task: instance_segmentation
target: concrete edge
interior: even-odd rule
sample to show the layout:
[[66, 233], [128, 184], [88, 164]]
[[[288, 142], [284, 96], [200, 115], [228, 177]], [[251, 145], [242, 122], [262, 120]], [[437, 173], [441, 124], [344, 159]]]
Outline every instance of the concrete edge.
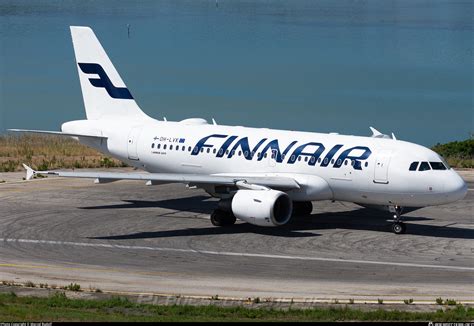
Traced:
[[[135, 292], [104, 290], [97, 291], [97, 288], [83, 288], [79, 291], [68, 290], [64, 288], [53, 288], [45, 284], [33, 284], [5, 281], [0, 281], [0, 293], [6, 293], [13, 292], [19, 296], [26, 296], [47, 297], [53, 293], [64, 292], [68, 298], [75, 299], [83, 299], [96, 300], [105, 299], [117, 296], [127, 297], [131, 302], [156, 305], [191, 305], [195, 306], [204, 305], [215, 305], [225, 307], [245, 306], [252, 308], [277, 308], [281, 309], [294, 308], [316, 308], [343, 307], [348, 306], [355, 309], [362, 308], [370, 310], [385, 309], [389, 310], [418, 311], [435, 311], [441, 309], [448, 309], [460, 305], [474, 307], [474, 300], [456, 300], [456, 305], [436, 304], [436, 297], [432, 300], [414, 300], [408, 304], [401, 300], [386, 300], [380, 296], [376, 299], [340, 299], [336, 297], [324, 298], [272, 298], [215, 296], [183, 295], [179, 294], [148, 292]], [[384, 301], [379, 303], [379, 298]], [[408, 295], [406, 300], [410, 300]]]

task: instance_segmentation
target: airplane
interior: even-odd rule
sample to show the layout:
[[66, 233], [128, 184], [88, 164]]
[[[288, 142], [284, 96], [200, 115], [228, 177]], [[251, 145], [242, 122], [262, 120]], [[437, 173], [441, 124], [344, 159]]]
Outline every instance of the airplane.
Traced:
[[14, 131], [69, 136], [88, 146], [122, 161], [145, 172], [113, 172], [37, 171], [25, 165], [28, 181], [37, 174], [96, 179], [94, 183], [106, 183], [121, 180], [142, 180], [149, 186], [171, 183], [183, 183], [192, 188], [200, 188], [219, 200], [209, 219], [214, 226], [229, 227], [238, 219], [254, 225], [272, 227], [286, 225], [294, 215], [310, 215], [313, 209], [312, 202], [326, 200], [352, 202], [362, 206], [381, 209], [393, 213], [392, 231], [398, 235], [406, 232], [402, 214], [427, 206], [447, 204], [463, 199], [467, 192], [467, 184], [438, 154], [425, 147], [382, 134], [373, 127], [371, 137], [294, 131], [219, 125], [213, 118], [212, 125], [202, 118], [191, 118], [180, 121], [156, 120], [144, 113], [137, 104], [90, 27], [72, 26], [70, 28], [87, 120], [65, 121], [59, 131], [8, 129]]

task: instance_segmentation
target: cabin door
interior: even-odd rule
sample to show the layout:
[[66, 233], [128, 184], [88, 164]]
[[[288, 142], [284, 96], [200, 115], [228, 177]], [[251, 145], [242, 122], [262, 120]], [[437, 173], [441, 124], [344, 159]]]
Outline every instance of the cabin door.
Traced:
[[141, 131], [141, 127], [134, 127], [129, 134], [128, 139], [127, 145], [128, 157], [131, 160], [139, 160], [138, 151], [138, 139]]
[[391, 151], [381, 151], [381, 152], [377, 154], [375, 162], [374, 173], [374, 180], [373, 178], [374, 183], [388, 184], [389, 183], [388, 174], [388, 170], [390, 162], [391, 155]]

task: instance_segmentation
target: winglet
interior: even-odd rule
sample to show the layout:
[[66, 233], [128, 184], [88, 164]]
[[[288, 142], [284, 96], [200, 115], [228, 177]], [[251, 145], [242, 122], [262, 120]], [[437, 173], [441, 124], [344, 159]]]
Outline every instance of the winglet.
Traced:
[[36, 172], [30, 167], [25, 164], [22, 164], [23, 166], [26, 170], [26, 180], [31, 180], [35, 174]]

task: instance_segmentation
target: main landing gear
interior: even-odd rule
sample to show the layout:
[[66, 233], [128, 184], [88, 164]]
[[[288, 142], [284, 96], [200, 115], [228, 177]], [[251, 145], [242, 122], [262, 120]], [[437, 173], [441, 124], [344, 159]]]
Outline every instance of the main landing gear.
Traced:
[[293, 210], [292, 215], [295, 216], [309, 216], [311, 213], [313, 209], [313, 206], [311, 201], [307, 201], [303, 202], [293, 202]]
[[210, 219], [212, 224], [215, 226], [228, 226], [232, 225], [236, 222], [236, 218], [233, 214], [232, 212], [226, 211], [218, 208], [216, 209], [215, 209], [211, 215]]
[[406, 231], [406, 226], [402, 221], [402, 215], [401, 217], [402, 208], [399, 206], [395, 206], [394, 209], [394, 221], [392, 225], [392, 231], [396, 234], [404, 234]]

